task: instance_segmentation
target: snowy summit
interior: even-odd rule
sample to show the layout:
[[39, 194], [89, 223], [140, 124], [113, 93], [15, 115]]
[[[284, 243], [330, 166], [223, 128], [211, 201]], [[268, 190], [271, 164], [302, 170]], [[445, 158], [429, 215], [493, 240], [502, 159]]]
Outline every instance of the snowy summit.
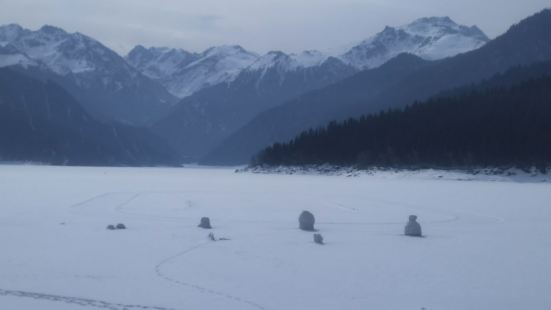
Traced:
[[147, 49], [141, 46], [135, 47], [126, 57], [127, 61], [147, 76], [160, 82], [174, 95], [181, 98], [186, 97], [206, 87], [230, 81], [243, 69], [250, 65], [257, 59], [258, 55], [243, 48], [236, 46], [224, 46], [212, 47], [201, 53], [191, 53], [181, 49], [159, 48], [152, 47]]
[[458, 24], [448, 17], [430, 17], [419, 19], [409, 24], [395, 28], [388, 26], [381, 32], [355, 46], [340, 56], [345, 62], [361, 69], [377, 67], [394, 57], [402, 53], [410, 53], [428, 60], [434, 60], [449, 57], [479, 48], [489, 41], [488, 37], [476, 26], [470, 27]]

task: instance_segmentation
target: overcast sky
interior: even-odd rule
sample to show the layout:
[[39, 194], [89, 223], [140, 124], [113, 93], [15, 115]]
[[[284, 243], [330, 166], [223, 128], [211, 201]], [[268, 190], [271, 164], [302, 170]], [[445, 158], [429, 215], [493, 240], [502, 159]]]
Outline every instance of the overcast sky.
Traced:
[[307, 49], [326, 49], [343, 46], [362, 40], [382, 30], [385, 25], [401, 25], [420, 17], [433, 16], [449, 16], [459, 23], [469, 25], [476, 24], [491, 37], [501, 34], [512, 24], [551, 5], [551, 0], [332, 0], [0, 0], [0, 24], [17, 23], [34, 30], [45, 24], [57, 25], [71, 32], [78, 31], [93, 37], [123, 54], [135, 45], [180, 47], [192, 51], [200, 51], [210, 46], [226, 44], [239, 44], [248, 49], [261, 53], [271, 50], [294, 52]]

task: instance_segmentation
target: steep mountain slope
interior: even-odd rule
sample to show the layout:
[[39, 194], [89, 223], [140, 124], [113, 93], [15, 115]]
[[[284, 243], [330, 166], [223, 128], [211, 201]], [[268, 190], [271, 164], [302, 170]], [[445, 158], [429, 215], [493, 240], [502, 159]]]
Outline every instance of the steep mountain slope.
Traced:
[[[174, 147], [179, 149], [187, 160], [193, 160], [206, 154], [225, 138], [243, 126], [254, 117], [265, 110], [275, 107], [292, 98], [313, 90], [318, 89], [339, 81], [354, 74], [360, 68], [371, 66], [376, 67], [403, 51], [408, 51], [432, 58], [451, 56], [461, 51], [475, 48], [485, 43], [487, 38], [478, 28], [461, 26], [456, 24], [448, 18], [429, 18], [420, 20], [399, 29], [406, 35], [392, 38], [388, 37], [389, 28], [368, 41], [373, 43], [363, 42], [341, 57], [330, 57], [318, 51], [307, 51], [297, 54], [287, 54], [279, 51], [269, 52], [241, 70], [240, 73], [220, 84], [205, 88], [181, 101], [166, 117], [154, 125], [155, 131], [170, 141]], [[136, 58], [151, 59], [156, 66], [164, 66], [164, 62], [156, 60], [157, 57], [135, 57]], [[445, 43], [450, 41], [462, 43], [461, 50]], [[384, 54], [380, 49], [374, 49], [375, 44], [385, 44]]]
[[0, 161], [31, 161], [55, 164], [78, 165], [175, 165], [176, 161], [170, 148], [147, 130], [134, 128], [126, 125], [100, 123], [89, 116], [75, 99], [61, 87], [50, 81], [42, 81], [28, 77], [12, 69], [2, 68], [0, 72]]
[[396, 110], [349, 120], [342, 123], [332, 123], [326, 128], [304, 132], [287, 144], [276, 144], [260, 153], [256, 160], [256, 165], [303, 165], [326, 164], [369, 167], [450, 167], [457, 168], [488, 167], [514, 167], [529, 168], [536, 166], [543, 170], [551, 167], [551, 62], [515, 69], [479, 85], [457, 90], [422, 103], [417, 103], [402, 110]]
[[169, 80], [172, 76], [200, 57], [198, 54], [188, 52], [182, 49], [162, 47], [154, 47], [146, 48], [140, 45], [138, 45], [131, 50], [125, 58], [129, 64], [133, 66], [145, 75], [151, 78], [163, 81]]
[[204, 88], [233, 80], [238, 73], [256, 60], [259, 56], [238, 46], [221, 46], [211, 48], [199, 54], [190, 53], [180, 49], [160, 48], [153, 47], [148, 49], [137, 45], [126, 57], [127, 61], [145, 75], [160, 82], [174, 95], [180, 98], [186, 97]]
[[38, 67], [39, 65], [38, 61], [33, 60], [14, 46], [9, 44], [3, 45], [5, 46], [0, 45], [0, 68], [4, 67], [13, 66], [19, 66], [23, 68], [34, 67]]
[[378, 67], [390, 59], [402, 53], [410, 53], [427, 60], [435, 60], [453, 56], [479, 48], [489, 41], [488, 37], [476, 26], [467, 27], [456, 23], [448, 17], [430, 17], [419, 19], [409, 24], [399, 27], [386, 27], [383, 31], [353, 47], [339, 57], [344, 61], [356, 67], [364, 69]]
[[[46, 25], [35, 32], [13, 24], [0, 27], [0, 45], [20, 52], [19, 57], [27, 57], [39, 65], [43, 73], [64, 86], [82, 103], [86, 110], [98, 117], [110, 120], [118, 120], [129, 123], [144, 124], [155, 120], [164, 114], [176, 100], [161, 85], [144, 76], [131, 66], [121, 57], [114, 52], [95, 40], [79, 33], [68, 33], [61, 29]], [[1, 57], [0, 64], [7, 66], [20, 63], [16, 61], [6, 61], [6, 57]]]
[[[395, 76], [391, 82], [374, 91], [367, 86], [373, 81], [366, 78], [365, 73], [361, 73], [344, 81], [321, 90], [312, 92], [263, 113], [227, 139], [218, 148], [205, 158], [204, 163], [232, 164], [247, 162], [250, 157], [261, 149], [275, 142], [285, 142], [303, 130], [324, 125], [331, 120], [375, 112], [392, 107], [400, 107], [417, 100], [423, 100], [441, 91], [470, 83], [475, 83], [504, 71], [513, 66], [534, 63], [551, 59], [551, 10], [544, 10], [514, 26], [506, 33], [477, 50], [446, 59], [433, 62], [429, 65], [412, 68], [400, 76]], [[376, 76], [384, 66], [373, 71]]]
[[[355, 69], [346, 65], [334, 58], [329, 58], [319, 65], [311, 61], [298, 61], [290, 56], [280, 52], [271, 52], [240, 73], [234, 80], [226, 84], [220, 84], [200, 91], [192, 96], [183, 99], [169, 115], [155, 124], [154, 129], [159, 135], [167, 139], [175, 148], [179, 149], [183, 157], [189, 160], [196, 160], [210, 150], [230, 134], [248, 122], [259, 113], [275, 106], [306, 91], [323, 87], [339, 80], [354, 73]], [[305, 63], [313, 65], [306, 67]]]

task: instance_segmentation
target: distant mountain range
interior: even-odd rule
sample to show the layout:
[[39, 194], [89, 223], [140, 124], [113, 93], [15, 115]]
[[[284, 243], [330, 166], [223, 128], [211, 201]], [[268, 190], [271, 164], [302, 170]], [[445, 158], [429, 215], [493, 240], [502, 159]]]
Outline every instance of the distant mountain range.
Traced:
[[26, 75], [9, 68], [1, 68], [0, 73], [0, 162], [19, 161], [65, 165], [106, 165], [129, 166], [174, 165], [179, 163], [173, 151], [160, 139], [144, 129], [120, 124], [99, 122], [89, 115], [67, 91], [55, 83], [31, 78]]
[[120, 56], [94, 39], [79, 33], [70, 34], [59, 28], [51, 26], [45, 26], [34, 32], [14, 24], [0, 27], [0, 63], [3, 67], [19, 65], [27, 69], [32, 69], [34, 73], [55, 80], [69, 91], [83, 106], [90, 113], [98, 118], [106, 120], [114, 120], [137, 125], [143, 125], [154, 121], [163, 115], [176, 102], [176, 98], [169, 94], [163, 86], [141, 74], [138, 70], [131, 66]]
[[[37, 85], [42, 82], [64, 90], [72, 102], [82, 107], [82, 114], [93, 120], [98, 127], [126, 128], [120, 130], [128, 133], [122, 148], [136, 147], [126, 151], [133, 156], [117, 159], [118, 163], [147, 162], [159, 156], [138, 149], [151, 151], [152, 140], [157, 140], [163, 152], [169, 150], [181, 162], [200, 162], [212, 164], [244, 164], [258, 151], [276, 141], [287, 141], [303, 130], [324, 125], [330, 121], [379, 111], [391, 107], [401, 107], [444, 90], [479, 81], [514, 66], [550, 59], [550, 10], [545, 10], [513, 27], [504, 35], [491, 41], [478, 27], [458, 25], [447, 17], [422, 18], [404, 26], [390, 27], [344, 51], [328, 54], [313, 50], [295, 54], [274, 51], [261, 55], [237, 46], [220, 46], [198, 53], [173, 48], [136, 46], [124, 58], [92, 38], [79, 33], [70, 33], [52, 26], [46, 26], [34, 31], [13, 24], [0, 27], [0, 68], [9, 68], [9, 74], [19, 75], [22, 84]], [[37, 105], [26, 105], [42, 112], [40, 104], [48, 101], [47, 92], [42, 92], [42, 97], [33, 97]], [[6, 97], [12, 106], [25, 103], [12, 97]], [[84, 135], [80, 138], [88, 144], [95, 143], [91, 136]], [[139, 126], [144, 139], [136, 139]], [[114, 137], [102, 136], [108, 140]], [[84, 117], [74, 119], [84, 121]]]
[[191, 53], [180, 49], [151, 47], [147, 49], [142, 46], [136, 46], [126, 57], [127, 61], [145, 75], [161, 83], [174, 95], [181, 98], [188, 96], [206, 87], [230, 81], [242, 70], [252, 64], [259, 56], [238, 46], [222, 46], [210, 48], [202, 53]]
[[281, 52], [272, 52], [260, 58], [250, 66], [239, 73], [232, 81], [202, 89], [193, 95], [183, 99], [171, 111], [168, 116], [155, 123], [153, 128], [156, 133], [164, 137], [189, 161], [196, 161], [206, 154], [230, 135], [250, 121], [260, 113], [278, 105], [309, 90], [318, 89], [336, 82], [357, 72], [355, 68], [349, 66], [335, 58], [328, 58], [319, 64], [308, 66], [299, 66], [295, 59]]
[[[358, 70], [377, 67], [401, 53], [410, 53], [429, 60], [441, 59], [478, 48], [490, 40], [476, 25], [469, 27], [457, 24], [448, 17], [433, 17], [419, 19], [409, 24], [395, 28], [388, 26], [381, 32], [340, 53], [330, 55], [316, 50], [311, 50], [296, 54], [287, 54], [280, 51], [273, 51], [261, 56], [240, 46], [223, 46], [210, 48], [201, 53], [195, 53], [176, 48], [158, 47], [146, 48], [138, 44], [126, 57], [127, 61], [145, 75], [162, 83], [175, 97], [184, 98], [204, 88], [222, 83], [229, 83], [236, 79], [243, 70], [253, 71], [279, 66], [280, 73], [294, 71], [300, 68], [309, 68], [322, 65], [328, 58], [332, 57]], [[287, 63], [281, 67], [282, 62]]]
[[483, 168], [490, 167], [531, 169], [536, 166], [542, 173], [551, 167], [551, 102], [551, 61], [527, 66], [517, 67], [477, 85], [457, 89], [437, 96], [426, 102], [414, 104], [402, 110], [392, 110], [348, 120], [340, 123], [333, 122], [324, 128], [303, 132], [289, 143], [275, 144], [261, 152], [254, 160], [254, 165], [267, 166], [290, 166], [319, 165], [354, 166], [361, 168], [388, 167], [397, 168]]
[[[271, 52], [258, 57], [238, 46], [212, 49], [198, 56], [182, 51], [155, 48], [147, 49], [136, 47], [127, 58], [147, 75], [160, 81], [176, 95], [183, 96], [189, 94], [191, 86], [196, 92], [186, 97], [164, 118], [152, 126], [156, 133], [168, 139], [172, 146], [178, 150], [185, 160], [192, 161], [199, 160], [259, 114], [307, 92], [328, 86], [367, 68], [376, 67], [404, 52], [415, 54], [432, 59], [437, 59], [478, 48], [489, 40], [478, 28], [458, 25], [448, 18], [424, 18], [399, 28], [386, 27], [382, 32], [339, 55], [330, 56], [317, 51], [306, 51], [299, 54], [288, 54], [278, 51]], [[198, 72], [211, 72], [211, 75], [197, 75]], [[184, 83], [190, 79], [197, 83]], [[174, 89], [173, 85], [178, 85], [180, 89]]]
[[265, 147], [277, 142], [286, 142], [303, 130], [323, 126], [332, 120], [341, 120], [349, 117], [372, 113], [391, 108], [402, 107], [418, 100], [424, 100], [442, 91], [483, 80], [512, 67], [551, 60], [551, 10], [544, 10], [512, 27], [504, 34], [475, 50], [437, 61], [426, 61], [416, 56], [402, 54], [378, 68], [363, 71], [351, 77], [321, 89], [304, 94], [260, 114], [250, 122], [223, 141], [217, 148], [204, 158], [203, 162], [210, 164], [238, 164], [248, 162], [252, 156]]

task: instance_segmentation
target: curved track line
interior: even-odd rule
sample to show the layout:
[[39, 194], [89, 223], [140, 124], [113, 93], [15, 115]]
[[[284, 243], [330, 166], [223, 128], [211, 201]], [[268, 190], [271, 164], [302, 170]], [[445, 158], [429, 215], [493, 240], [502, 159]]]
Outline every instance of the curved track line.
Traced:
[[21, 298], [31, 298], [31, 299], [48, 301], [76, 305], [84, 307], [91, 307], [103, 309], [116, 310], [176, 310], [172, 308], [155, 307], [140, 305], [130, 305], [117, 303], [113, 303], [101, 300], [66, 296], [56, 295], [24, 291], [14, 290], [8, 290], [0, 289], [0, 296], [9, 296]]
[[[162, 271], [163, 266], [187, 254], [204, 246], [211, 242], [203, 242], [167, 258], [163, 260], [154, 267], [157, 276], [172, 283], [194, 289], [203, 293], [225, 298], [232, 301], [241, 303], [260, 310], [268, 310], [268, 308], [249, 300], [233, 295], [197, 285], [192, 283], [182, 281], [171, 277]], [[164, 192], [143, 191], [139, 192], [134, 192], [132, 196], [121, 203], [114, 206], [114, 210], [121, 213], [134, 216], [142, 216], [150, 218], [153, 217], [157, 219], [180, 219], [183, 217], [170, 217], [154, 215], [149, 215], [130, 212], [124, 208], [144, 194], [166, 193]], [[73, 205], [70, 207], [79, 207], [85, 205], [98, 199], [118, 194], [132, 194], [132, 192], [110, 192], [97, 195]], [[193, 201], [189, 200], [186, 200], [186, 208], [193, 208]], [[164, 310], [164, 308], [141, 308], [145, 310]], [[183, 193], [181, 192], [165, 192], [168, 193]], [[120, 308], [111, 308], [114, 310], [118, 310]], [[134, 308], [127, 308], [130, 310]]]
[[167, 258], [162, 261], [155, 266], [155, 272], [157, 276], [165, 280], [181, 286], [183, 286], [197, 290], [204, 294], [208, 294], [224, 298], [247, 305], [254, 308], [262, 310], [267, 310], [269, 309], [259, 304], [254, 302], [237, 296], [222, 292], [214, 290], [191, 283], [182, 281], [171, 277], [166, 274], [162, 271], [163, 266], [183, 256], [204, 246], [211, 242], [204, 242], [197, 245], [187, 249], [177, 254]]
[[85, 205], [101, 198], [107, 197], [118, 194], [128, 194], [131, 192], [107, 192], [105, 193], [99, 194], [89, 198], [73, 204], [68, 207], [71, 208], [77, 208]]
[[132, 202], [144, 194], [146, 192], [139, 192], [137, 193], [136, 193], [128, 199], [121, 203], [115, 206], [114, 210], [121, 213], [125, 213], [122, 211], [124, 207]]
[[[193, 218], [188, 217], [176, 216], [166, 216], [155, 214], [138, 213], [129, 211], [127, 211], [125, 207], [133, 201], [141, 196], [155, 194], [172, 194], [176, 193], [180, 194], [184, 192], [166, 192], [142, 191], [144, 192], [139, 192], [134, 195], [130, 200], [122, 204], [118, 205], [115, 209], [117, 212], [139, 218], [145, 218], [149, 220], [151, 219], [160, 220], [188, 220]], [[194, 208], [194, 203], [190, 200], [185, 200], [185, 208], [188, 209]]]
[[[427, 210], [438, 213], [443, 214], [446, 218], [441, 220], [427, 221], [423, 221], [424, 223], [431, 224], [435, 224], [455, 222], [461, 218], [459, 216], [438, 210], [436, 210], [422, 206], [405, 203], [394, 202], [381, 200], [371, 200], [371, 202], [376, 202], [384, 204], [397, 206], [417, 210]], [[328, 225], [356, 225], [360, 226], [365, 225], [381, 226], [386, 225], [402, 225], [406, 222], [402, 221], [398, 222], [336, 222], [332, 221], [330, 222], [326, 222], [320, 221], [319, 224]], [[325, 199], [320, 202], [325, 205], [350, 212], [357, 212], [361, 209], [353, 207], [349, 207], [344, 204], [337, 202]]]
[[484, 218], [492, 221], [493, 222], [501, 223], [505, 222], [505, 219], [500, 217], [483, 215], [472, 212], [464, 211], [453, 211], [453, 213], [445, 212], [441, 210], [437, 210], [437, 209], [424, 206], [420, 206], [416, 204], [407, 203], [385, 200], [377, 200], [381, 203], [399, 205], [414, 209], [426, 210], [443, 214], [447, 213], [459, 218], [458, 214], [462, 214], [475, 217]]

